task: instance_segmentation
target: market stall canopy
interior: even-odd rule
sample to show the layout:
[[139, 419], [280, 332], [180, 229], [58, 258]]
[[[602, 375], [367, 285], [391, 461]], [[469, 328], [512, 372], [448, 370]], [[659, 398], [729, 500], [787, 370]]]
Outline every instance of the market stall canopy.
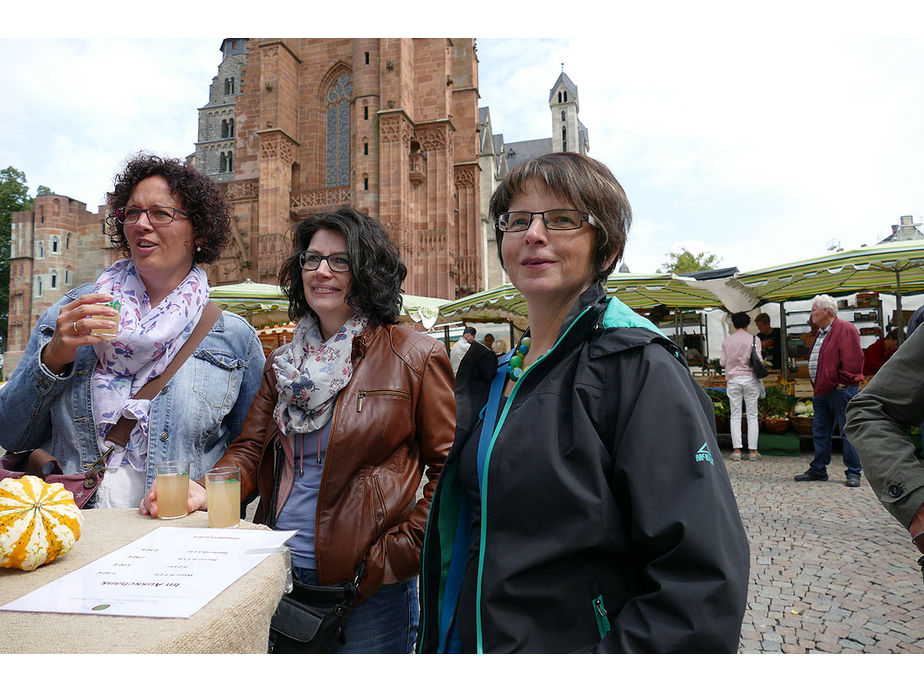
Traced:
[[[646, 309], [661, 305], [671, 308], [694, 308], [723, 307], [722, 300], [709, 287], [712, 282], [724, 286], [730, 279], [714, 279], [706, 281], [699, 281], [693, 277], [685, 277], [672, 274], [636, 274], [619, 272], [610, 276], [605, 284], [608, 295], [617, 297], [632, 309]], [[526, 300], [512, 284], [507, 283], [499, 287], [481, 292], [443, 304], [439, 313], [446, 318], [469, 322], [494, 322], [500, 320], [510, 320], [517, 329], [525, 330], [528, 325]]]
[[[250, 280], [241, 283], [211, 287], [210, 297], [220, 308], [242, 315], [256, 328], [288, 322], [288, 302], [278, 285], [257, 283]], [[402, 295], [401, 317], [406, 320], [421, 323], [428, 329], [436, 322], [440, 307], [447, 300], [411, 295]]]
[[866, 291], [873, 291], [901, 295], [924, 293], [924, 241], [907, 241], [890, 243], [831, 254], [760, 270], [736, 274], [736, 279], [756, 296], [761, 303], [810, 299], [819, 294], [846, 295]]

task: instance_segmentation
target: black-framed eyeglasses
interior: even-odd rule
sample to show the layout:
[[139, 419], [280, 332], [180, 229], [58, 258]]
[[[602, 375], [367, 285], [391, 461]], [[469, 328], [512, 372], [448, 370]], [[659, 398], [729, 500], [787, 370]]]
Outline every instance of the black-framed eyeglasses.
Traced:
[[301, 267], [306, 270], [317, 270], [322, 260], [326, 260], [330, 269], [335, 272], [345, 272], [350, 270], [349, 254], [345, 253], [335, 253], [328, 255], [322, 255], [318, 253], [309, 251], [302, 251], [298, 256]]
[[512, 211], [499, 214], [496, 221], [496, 228], [503, 232], [518, 232], [525, 231], [530, 227], [533, 217], [537, 215], [541, 216], [547, 229], [552, 230], [570, 230], [580, 228], [585, 221], [595, 227], [599, 226], [593, 216], [575, 209], [556, 209], [539, 212], [521, 211]]
[[136, 224], [140, 219], [142, 214], [146, 214], [150, 224], [154, 226], [164, 226], [170, 224], [179, 215], [187, 219], [190, 216], [182, 210], [176, 208], [164, 206], [155, 206], [149, 208], [143, 209], [135, 207], [123, 207], [116, 210], [115, 216], [116, 220], [124, 224]]

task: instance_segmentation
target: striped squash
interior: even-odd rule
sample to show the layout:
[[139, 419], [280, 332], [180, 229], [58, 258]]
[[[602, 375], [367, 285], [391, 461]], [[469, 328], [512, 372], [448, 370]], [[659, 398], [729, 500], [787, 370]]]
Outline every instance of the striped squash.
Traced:
[[73, 494], [58, 483], [48, 484], [37, 477], [26, 475], [18, 479], [8, 478], [0, 481], [0, 567], [20, 569], [30, 571], [53, 560], [72, 548], [80, 536], [82, 514], [73, 499]]

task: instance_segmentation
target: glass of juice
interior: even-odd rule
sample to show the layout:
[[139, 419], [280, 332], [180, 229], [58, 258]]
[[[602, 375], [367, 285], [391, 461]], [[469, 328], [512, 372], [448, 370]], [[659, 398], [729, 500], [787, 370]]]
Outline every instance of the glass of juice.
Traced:
[[96, 315], [91, 317], [100, 320], [106, 320], [112, 322], [111, 326], [103, 328], [93, 328], [89, 334], [109, 340], [115, 339], [118, 334], [121, 307], [119, 301], [114, 300], [102, 305], [113, 309], [118, 313], [114, 316], [110, 315]]
[[240, 477], [240, 469], [236, 467], [216, 467], [206, 473], [206, 481], [209, 527], [218, 528], [229, 528], [238, 527], [240, 523], [241, 490]]
[[189, 474], [189, 462], [181, 460], [168, 460], [156, 463], [156, 486], [158, 510], [158, 518], [163, 519], [177, 519], [188, 515]]

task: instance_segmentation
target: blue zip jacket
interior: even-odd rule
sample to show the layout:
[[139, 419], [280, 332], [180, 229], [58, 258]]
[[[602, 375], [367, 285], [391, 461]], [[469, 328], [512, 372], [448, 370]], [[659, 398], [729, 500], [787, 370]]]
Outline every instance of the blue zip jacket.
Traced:
[[[247, 412], [260, 383], [265, 359], [261, 344], [253, 328], [239, 316], [224, 311], [214, 326], [171, 380], [152, 401], [150, 412], [149, 441], [146, 489], [153, 483], [155, 463], [161, 460], [189, 458], [191, 478], [199, 479], [218, 461], [226, 448], [240, 432]], [[75, 474], [85, 470], [101, 455], [93, 424], [91, 377], [98, 358], [92, 346], [79, 347], [74, 363], [59, 378], [40, 362], [41, 351], [51, 339], [60, 307], [94, 290], [93, 283], [72, 290], [43, 314], [32, 333], [23, 356], [7, 383], [0, 390], [0, 446], [13, 452], [40, 447], [59, 459], [65, 474]]]
[[[524, 374], [501, 409], [484, 457], [480, 499], [481, 535], [476, 571], [475, 649], [479, 652], [736, 652], [746, 600], [749, 566], [748, 544], [715, 435], [711, 401], [692, 378], [678, 349], [648, 322], [615, 299], [607, 300], [602, 285], [594, 285], [582, 294], [563, 325], [556, 345]], [[457, 425], [455, 440], [434, 495], [423, 550], [419, 652], [458, 651], [454, 612], [470, 543], [466, 498], [458, 477], [459, 454], [483, 410], [498, 363], [496, 357], [474, 345], [460, 366], [456, 381]]]

